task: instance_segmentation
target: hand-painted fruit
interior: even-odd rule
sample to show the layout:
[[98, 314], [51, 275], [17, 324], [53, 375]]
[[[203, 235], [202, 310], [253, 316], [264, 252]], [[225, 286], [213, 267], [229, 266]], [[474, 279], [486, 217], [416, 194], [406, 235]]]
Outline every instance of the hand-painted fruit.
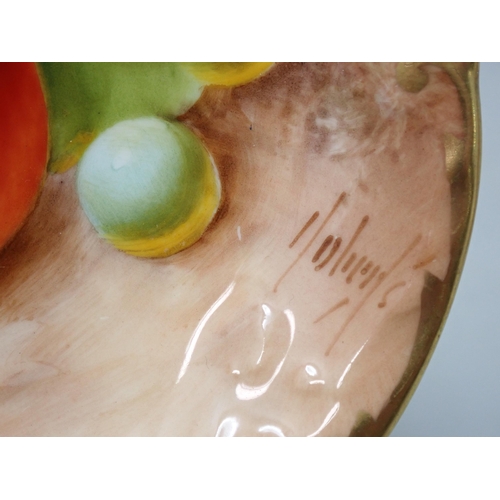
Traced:
[[21, 226], [34, 205], [42, 182], [44, 178], [47, 160], [48, 138], [48, 122], [46, 105], [35, 63], [0, 63], [0, 249], [8, 242]]
[[42, 76], [47, 90], [51, 131], [51, 147], [49, 168], [50, 172], [63, 172], [76, 164], [87, 147], [98, 134], [120, 121], [146, 116], [159, 116], [165, 118], [174, 118], [187, 111], [201, 95], [204, 85], [179, 63], [41, 63]]
[[212, 84], [228, 86], [238, 86], [249, 82], [260, 76], [270, 68], [273, 63], [265, 62], [196, 62], [182, 64], [200, 80], [208, 84]]
[[220, 202], [220, 184], [218, 175], [207, 152], [199, 139], [183, 125], [177, 122], [168, 122], [155, 117], [150, 117], [120, 122], [102, 133], [85, 152], [78, 166], [77, 177], [77, 189], [83, 209], [99, 234], [119, 249], [136, 256], [145, 257], [165, 257], [188, 247], [198, 240], [214, 216]]

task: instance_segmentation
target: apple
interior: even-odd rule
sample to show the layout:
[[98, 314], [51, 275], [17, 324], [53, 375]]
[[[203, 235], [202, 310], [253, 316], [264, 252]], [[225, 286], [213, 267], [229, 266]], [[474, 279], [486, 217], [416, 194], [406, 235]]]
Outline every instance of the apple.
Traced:
[[4, 247], [18, 231], [33, 208], [45, 176], [48, 150], [48, 114], [42, 86], [35, 63], [0, 63], [0, 249]]

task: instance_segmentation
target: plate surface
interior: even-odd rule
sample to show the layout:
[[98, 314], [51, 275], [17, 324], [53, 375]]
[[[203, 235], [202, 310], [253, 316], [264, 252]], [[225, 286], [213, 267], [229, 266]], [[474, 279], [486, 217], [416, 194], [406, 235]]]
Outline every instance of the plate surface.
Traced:
[[[107, 120], [68, 125], [56, 112], [52, 86], [45, 75], [52, 148], [48, 177], [37, 204], [21, 230], [0, 255], [0, 353], [0, 434], [5, 435], [131, 435], [282, 436], [381, 435], [388, 432], [410, 395], [435, 344], [452, 299], [465, 256], [476, 201], [479, 163], [479, 128], [476, 64], [439, 64], [277, 63], [253, 80], [222, 85], [189, 78], [189, 98], [171, 114], [165, 109], [144, 114], [127, 100], [126, 111], [114, 112], [115, 100], [88, 100], [88, 108], [107, 109]], [[136, 257], [119, 250], [89, 222], [74, 178], [82, 176], [92, 149], [109, 126], [147, 116], [158, 117], [188, 129], [207, 150], [220, 186], [220, 204], [202, 236], [178, 253], [159, 259]], [[68, 157], [54, 150], [54, 144], [66, 144], [59, 134], [67, 125], [80, 142]], [[125, 65], [118, 82], [109, 77], [110, 95], [128, 79]], [[133, 141], [120, 147], [120, 159], [135, 154]], [[78, 167], [69, 168], [81, 156]]]

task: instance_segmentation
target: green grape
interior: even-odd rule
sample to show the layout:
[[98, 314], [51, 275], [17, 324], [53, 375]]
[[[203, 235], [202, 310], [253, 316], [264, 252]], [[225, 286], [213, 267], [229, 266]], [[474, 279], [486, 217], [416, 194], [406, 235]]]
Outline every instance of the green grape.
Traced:
[[77, 175], [77, 189], [81, 204], [89, 220], [100, 235], [118, 248], [130, 254], [143, 257], [165, 257], [188, 247], [198, 240], [214, 216], [220, 201], [220, 181], [209, 155], [200, 140], [185, 126], [175, 121], [171, 122], [154, 117], [148, 117], [120, 122], [103, 132], [90, 146], [84, 154], [78, 166]]

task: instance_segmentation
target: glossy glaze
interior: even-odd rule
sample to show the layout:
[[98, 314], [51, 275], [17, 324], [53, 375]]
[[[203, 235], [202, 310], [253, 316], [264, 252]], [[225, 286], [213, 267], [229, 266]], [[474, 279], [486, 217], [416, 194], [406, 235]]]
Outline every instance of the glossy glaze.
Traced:
[[451, 198], [444, 137], [463, 142], [465, 133], [458, 92], [445, 71], [430, 66], [428, 83], [418, 93], [405, 91], [396, 79], [396, 64], [284, 64], [275, 66], [259, 80], [235, 89], [210, 87], [182, 119], [203, 141], [219, 170], [223, 193], [222, 208], [201, 240], [185, 251], [163, 260], [141, 260], [117, 251], [98, 238], [78, 204], [72, 171], [50, 177], [37, 209], [17, 239], [2, 254], [0, 264], [4, 272], [0, 282], [0, 351], [4, 357], [1, 367], [0, 434], [98, 435], [271, 435], [282, 436], [348, 435], [365, 413], [377, 418], [408, 364], [420, 320], [422, 291], [427, 273], [444, 280], [450, 260]]

